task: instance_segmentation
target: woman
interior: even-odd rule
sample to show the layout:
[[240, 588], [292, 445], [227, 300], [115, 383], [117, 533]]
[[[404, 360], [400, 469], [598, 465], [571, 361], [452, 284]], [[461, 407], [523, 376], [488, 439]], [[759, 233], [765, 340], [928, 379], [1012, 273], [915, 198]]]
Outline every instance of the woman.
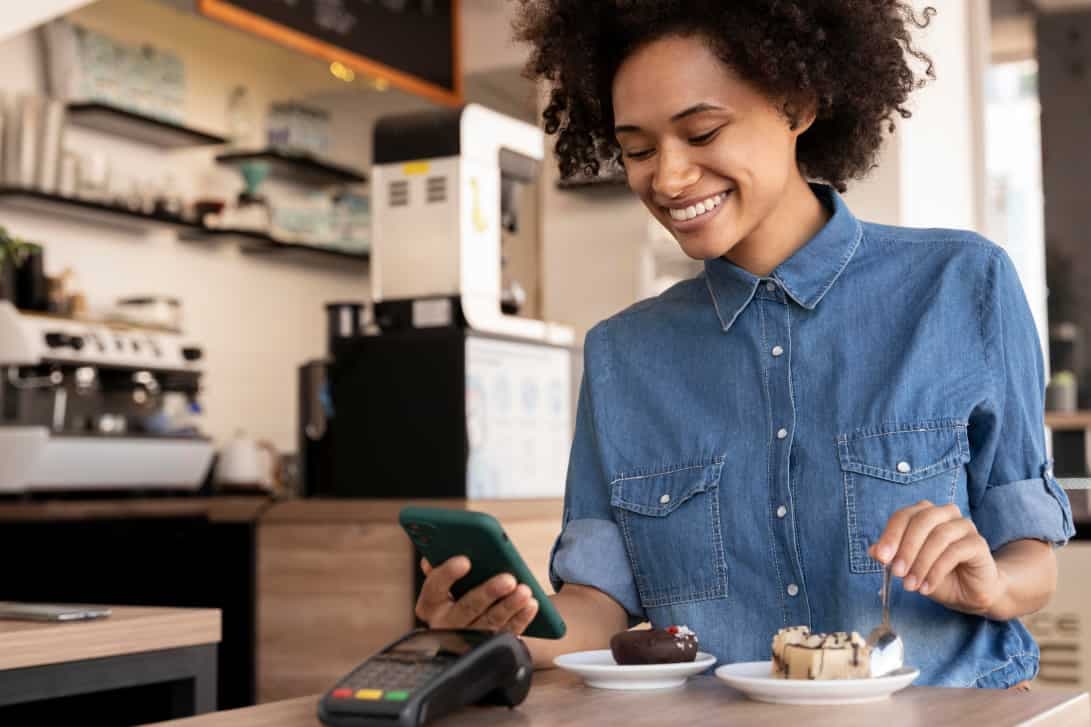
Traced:
[[[920, 685], [1010, 687], [1035, 677], [1038, 647], [1017, 618], [1043, 607], [1056, 585], [1054, 552], [1073, 532], [1069, 502], [1053, 477], [1044, 444], [1042, 362], [1035, 328], [1015, 271], [1002, 249], [970, 232], [897, 228], [857, 221], [837, 193], [871, 169], [885, 130], [918, 84], [906, 57], [932, 65], [911, 43], [912, 9], [895, 0], [645, 0], [525, 0], [519, 36], [534, 46], [528, 69], [555, 85], [544, 116], [564, 175], [596, 171], [602, 161], [620, 157], [630, 187], [690, 257], [705, 261], [704, 274], [613, 316], [590, 330], [567, 482], [563, 527], [550, 561], [555, 603], [569, 627], [561, 642], [527, 641], [539, 666], [561, 652], [604, 647], [613, 633], [646, 619], [657, 627], [686, 623], [721, 662], [769, 659], [770, 637], [781, 627], [805, 623], [816, 631], [870, 630], [880, 619], [877, 597], [883, 563], [896, 575], [892, 609], [909, 663], [921, 669]], [[431, 625], [523, 630], [537, 611], [529, 593], [504, 574], [454, 602], [448, 589], [470, 566], [457, 557], [428, 572], [416, 613]]]

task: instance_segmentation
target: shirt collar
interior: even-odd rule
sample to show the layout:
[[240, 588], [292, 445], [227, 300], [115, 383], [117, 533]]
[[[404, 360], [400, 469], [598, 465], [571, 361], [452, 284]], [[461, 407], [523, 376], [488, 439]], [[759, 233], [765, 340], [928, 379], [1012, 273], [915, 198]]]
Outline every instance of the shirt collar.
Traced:
[[[811, 188], [825, 207], [833, 212], [827, 223], [811, 240], [775, 269], [769, 277], [776, 281], [795, 302], [807, 310], [813, 310], [836, 281], [855, 252], [862, 238], [862, 227], [835, 190], [827, 185], [812, 184]], [[761, 279], [722, 257], [704, 261], [706, 282], [722, 328], [726, 332], [753, 297]]]

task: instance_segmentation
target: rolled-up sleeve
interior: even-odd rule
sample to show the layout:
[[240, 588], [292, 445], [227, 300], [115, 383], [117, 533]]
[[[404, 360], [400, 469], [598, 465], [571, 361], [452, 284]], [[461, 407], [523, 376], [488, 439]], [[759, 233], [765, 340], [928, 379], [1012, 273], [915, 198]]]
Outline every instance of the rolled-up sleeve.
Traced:
[[620, 530], [614, 519], [610, 503], [609, 479], [604, 475], [600, 451], [598, 447], [589, 373], [594, 365], [589, 346], [585, 353], [585, 366], [580, 388], [574, 436], [567, 472], [562, 531], [551, 551], [549, 574], [552, 585], [558, 592], [565, 583], [590, 586], [609, 595], [625, 609], [633, 623], [646, 620], [640, 601]]
[[1061, 546], [1074, 535], [1071, 510], [1066, 494], [1056, 480], [1046, 453], [1044, 415], [1044, 371], [1042, 351], [1033, 318], [1013, 264], [1004, 251], [997, 251], [990, 261], [989, 272], [979, 292], [982, 333], [991, 395], [977, 407], [971, 418], [969, 430], [971, 449], [968, 477], [972, 520], [993, 551], [1018, 539], [1035, 539]]

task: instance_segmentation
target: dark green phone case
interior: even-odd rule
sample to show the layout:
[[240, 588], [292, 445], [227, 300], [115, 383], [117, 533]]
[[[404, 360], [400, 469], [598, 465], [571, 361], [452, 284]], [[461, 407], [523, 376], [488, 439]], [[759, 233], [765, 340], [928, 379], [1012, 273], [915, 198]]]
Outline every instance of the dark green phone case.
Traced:
[[487, 513], [465, 510], [411, 506], [407, 506], [400, 511], [399, 522], [419, 551], [434, 567], [459, 554], [470, 558], [471, 571], [452, 586], [452, 594], [457, 598], [497, 574], [510, 572], [518, 582], [528, 586], [539, 605], [538, 614], [523, 633], [527, 636], [559, 640], [565, 633], [565, 624], [496, 519]]

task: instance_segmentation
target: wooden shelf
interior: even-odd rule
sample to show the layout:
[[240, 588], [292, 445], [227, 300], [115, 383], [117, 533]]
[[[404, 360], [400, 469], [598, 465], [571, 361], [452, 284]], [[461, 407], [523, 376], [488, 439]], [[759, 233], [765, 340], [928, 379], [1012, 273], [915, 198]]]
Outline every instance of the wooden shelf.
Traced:
[[239, 167], [247, 162], [262, 161], [270, 164], [270, 177], [306, 186], [325, 186], [366, 182], [367, 178], [361, 172], [320, 159], [305, 153], [292, 153], [274, 149], [267, 149], [251, 152], [231, 152], [218, 155], [215, 161], [228, 166]]
[[600, 163], [599, 174], [595, 176], [590, 176], [582, 172], [565, 179], [559, 179], [556, 183], [557, 189], [579, 191], [591, 189], [599, 189], [611, 191], [628, 191], [627, 177], [623, 165], [619, 162], [608, 161]]
[[221, 229], [206, 229], [198, 236], [187, 236], [188, 239], [227, 240], [233, 239], [239, 243], [243, 252], [254, 255], [283, 256], [299, 257], [300, 259], [319, 260], [323, 259], [332, 262], [367, 263], [370, 256], [368, 252], [356, 252], [330, 247], [282, 241], [262, 232], [249, 230]]
[[613, 191], [628, 191], [627, 178], [623, 175], [609, 175], [598, 177], [587, 177], [583, 176], [557, 181], [557, 188], [563, 190], [605, 189]]
[[21, 210], [37, 214], [66, 217], [78, 221], [132, 230], [145, 231], [153, 229], [171, 229], [186, 233], [198, 232], [204, 229], [201, 225], [177, 216], [151, 214], [101, 202], [64, 196], [21, 187], [0, 186], [0, 207]]
[[147, 116], [125, 109], [97, 102], [71, 103], [67, 107], [67, 122], [72, 125], [114, 135], [130, 141], [164, 149], [171, 149], [224, 144], [227, 140], [223, 137], [168, 121]]
[[176, 231], [182, 240], [192, 242], [237, 241], [247, 254], [287, 256], [307, 261], [324, 260], [339, 263], [367, 263], [370, 257], [367, 252], [355, 252], [336, 248], [280, 241], [265, 233], [247, 230], [219, 229], [209, 228], [184, 218], [150, 214], [95, 201], [67, 197], [25, 188], [0, 186], [0, 210], [5, 208], [54, 217], [61, 217], [80, 222], [143, 233], [149, 230], [168, 229]]

